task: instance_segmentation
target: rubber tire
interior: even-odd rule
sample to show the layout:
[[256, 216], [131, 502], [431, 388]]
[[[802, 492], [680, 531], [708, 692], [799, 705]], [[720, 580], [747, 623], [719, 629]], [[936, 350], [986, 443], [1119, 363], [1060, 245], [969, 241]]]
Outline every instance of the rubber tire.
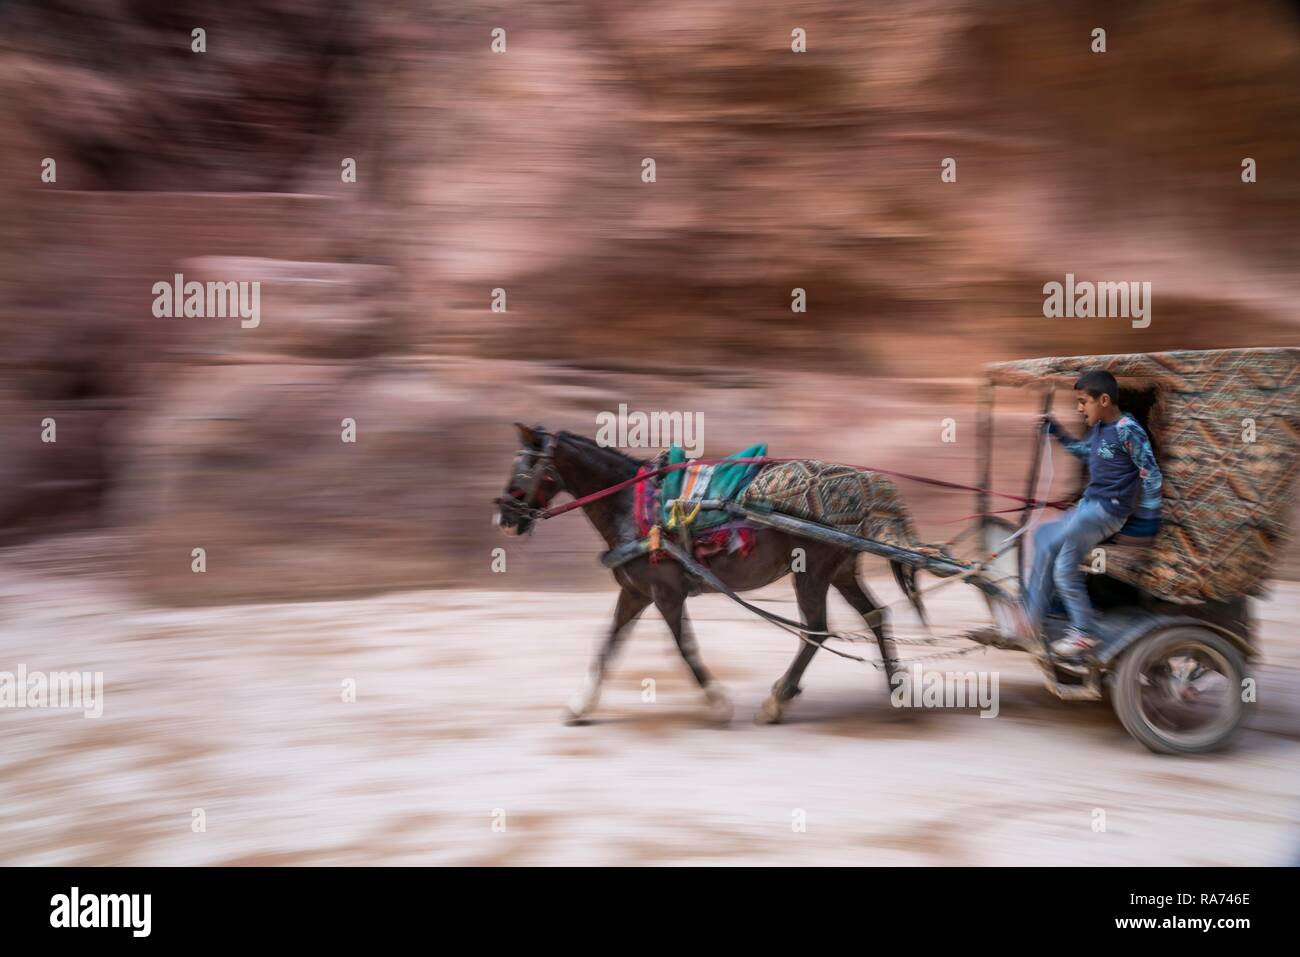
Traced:
[[1215, 737], [1193, 744], [1171, 740], [1152, 727], [1143, 719], [1139, 705], [1139, 673], [1142, 662], [1156, 642], [1186, 641], [1191, 638], [1222, 656], [1232, 674], [1226, 675], [1232, 687], [1239, 689], [1246, 674], [1245, 660], [1236, 645], [1216, 632], [1196, 626], [1180, 626], [1159, 631], [1142, 638], [1123, 654], [1112, 684], [1111, 702], [1119, 720], [1131, 736], [1155, 753], [1185, 755], [1209, 753], [1220, 749], [1230, 740], [1244, 716], [1245, 707], [1239, 695], [1230, 695], [1237, 708], [1229, 724]]

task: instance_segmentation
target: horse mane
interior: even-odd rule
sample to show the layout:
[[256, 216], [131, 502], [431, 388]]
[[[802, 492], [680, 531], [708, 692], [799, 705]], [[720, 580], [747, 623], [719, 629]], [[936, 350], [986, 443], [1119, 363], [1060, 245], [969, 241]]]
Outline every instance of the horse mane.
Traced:
[[557, 438], [563, 437], [579, 445], [608, 457], [613, 457], [619, 459], [626, 464], [639, 467], [645, 464], [646, 460], [628, 455], [615, 448], [598, 444], [595, 440], [584, 435], [568, 431], [561, 431], [556, 434]]

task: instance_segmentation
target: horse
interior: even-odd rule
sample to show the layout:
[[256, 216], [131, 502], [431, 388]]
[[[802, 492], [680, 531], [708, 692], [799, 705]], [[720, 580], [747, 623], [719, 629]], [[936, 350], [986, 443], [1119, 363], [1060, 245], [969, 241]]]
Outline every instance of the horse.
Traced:
[[[806, 564], [794, 577], [794, 588], [804, 628], [814, 633], [827, 631], [827, 597], [831, 585], [862, 616], [874, 634], [892, 686], [896, 659], [884, 618], [886, 612], [856, 575], [857, 553], [845, 547], [795, 537], [777, 529], [756, 526], [749, 554], [725, 553], [709, 556], [709, 570], [734, 593], [756, 589], [791, 575], [793, 549], [803, 549]], [[613, 620], [591, 665], [585, 685], [568, 703], [564, 720], [581, 724], [598, 706], [602, 684], [631, 625], [652, 602], [668, 625], [681, 656], [703, 692], [709, 712], [718, 723], [729, 723], [734, 712], [729, 697], [702, 661], [685, 609], [688, 596], [715, 590], [691, 577], [677, 561], [652, 562], [648, 553], [611, 570], [620, 588]], [[634, 478], [646, 462], [576, 433], [515, 424], [521, 444], [494, 521], [508, 535], [526, 535], [534, 528], [538, 513], [563, 491], [579, 499]], [[634, 485], [580, 506], [590, 522], [611, 549], [640, 539], [634, 514]], [[792, 662], [772, 687], [754, 720], [761, 724], [780, 722], [787, 704], [801, 692], [800, 680], [825, 637], [813, 635], [802, 641]], [[890, 562], [894, 577], [924, 621], [925, 613], [915, 585], [915, 570]]]

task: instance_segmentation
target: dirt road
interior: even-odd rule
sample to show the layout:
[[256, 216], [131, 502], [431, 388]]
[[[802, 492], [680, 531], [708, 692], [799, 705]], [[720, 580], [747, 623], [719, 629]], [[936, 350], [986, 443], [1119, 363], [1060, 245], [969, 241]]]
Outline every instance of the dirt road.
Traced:
[[[705, 657], [733, 695], [737, 713], [728, 728], [715, 728], [654, 612], [637, 625], [592, 725], [569, 727], [559, 721], [561, 706], [577, 688], [612, 605], [613, 594], [423, 592], [349, 601], [159, 611], [115, 596], [104, 579], [51, 579], [29, 570], [0, 576], [0, 669], [103, 671], [105, 710], [98, 720], [63, 711], [0, 708], [0, 862], [7, 864], [506, 864], [540, 863], [1107, 864], [1280, 864], [1300, 859], [1300, 585], [1285, 584], [1259, 608], [1265, 660], [1256, 670], [1261, 691], [1231, 752], [1199, 760], [1156, 757], [1128, 739], [1106, 704], [1064, 704], [1049, 696], [1027, 658], [995, 651], [928, 667], [997, 671], [1000, 713], [988, 720], [973, 710], [897, 710], [880, 673], [822, 654], [781, 726], [754, 726], [750, 718], [793, 652], [793, 638], [741, 616], [720, 597], [695, 598], [690, 606]], [[978, 603], [955, 588], [932, 598], [933, 618], [950, 624], [978, 619]], [[851, 610], [834, 599], [833, 623], [856, 627]], [[893, 585], [872, 575], [876, 593], [894, 599]], [[654, 702], [643, 701], [643, 680], [654, 679]], [[344, 701], [347, 681], [355, 681], [356, 701]]]

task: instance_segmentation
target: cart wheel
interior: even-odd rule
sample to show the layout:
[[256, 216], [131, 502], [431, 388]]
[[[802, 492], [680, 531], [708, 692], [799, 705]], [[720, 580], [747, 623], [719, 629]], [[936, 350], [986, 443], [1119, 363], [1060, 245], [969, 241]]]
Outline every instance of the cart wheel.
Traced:
[[1224, 745], [1238, 727], [1244, 713], [1241, 689], [1246, 666], [1241, 654], [1230, 641], [1208, 629], [1191, 626], [1165, 630], [1143, 638], [1123, 655], [1113, 682], [1112, 704], [1121, 722], [1133, 737], [1154, 752], [1170, 754], [1197, 754], [1213, 751]]

